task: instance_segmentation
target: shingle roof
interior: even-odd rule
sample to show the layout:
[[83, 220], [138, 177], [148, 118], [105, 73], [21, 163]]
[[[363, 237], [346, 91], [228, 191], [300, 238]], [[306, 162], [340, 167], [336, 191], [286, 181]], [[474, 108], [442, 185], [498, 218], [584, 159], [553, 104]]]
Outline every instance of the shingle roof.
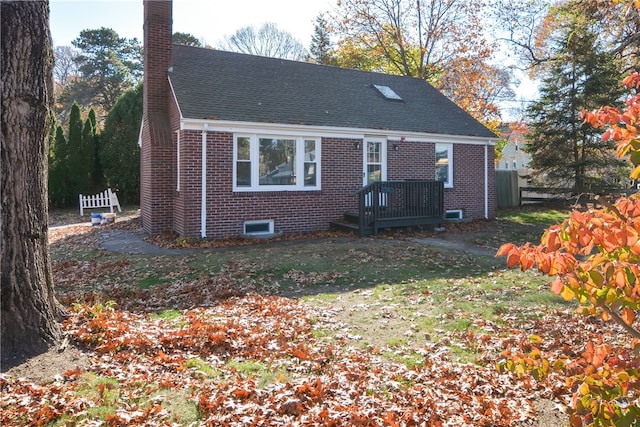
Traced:
[[[173, 62], [170, 78], [183, 118], [312, 125], [347, 128], [378, 129], [451, 135], [462, 135], [495, 138], [494, 134], [422, 79], [340, 68], [329, 66], [178, 45], [173, 45]], [[373, 85], [388, 86], [401, 97], [402, 101], [387, 99]]]

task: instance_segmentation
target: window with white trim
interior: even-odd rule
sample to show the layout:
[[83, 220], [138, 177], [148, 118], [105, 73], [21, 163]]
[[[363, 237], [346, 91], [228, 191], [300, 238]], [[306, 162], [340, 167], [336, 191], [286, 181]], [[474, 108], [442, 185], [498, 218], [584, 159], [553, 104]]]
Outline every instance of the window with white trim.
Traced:
[[444, 187], [449, 188], [453, 187], [453, 144], [436, 144], [435, 149], [435, 180], [444, 182]]
[[244, 235], [263, 235], [274, 234], [274, 220], [256, 220], [252, 221], [244, 221]]
[[233, 187], [234, 191], [295, 191], [316, 190], [320, 189], [320, 140], [316, 138], [251, 135], [236, 135], [234, 139], [234, 172]]

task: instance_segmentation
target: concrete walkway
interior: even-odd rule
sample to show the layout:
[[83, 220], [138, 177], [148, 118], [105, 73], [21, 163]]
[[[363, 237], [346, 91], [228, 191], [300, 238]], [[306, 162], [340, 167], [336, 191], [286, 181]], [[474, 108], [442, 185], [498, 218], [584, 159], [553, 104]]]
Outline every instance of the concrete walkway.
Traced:
[[[160, 247], [149, 243], [144, 240], [147, 235], [143, 230], [100, 230], [98, 234], [98, 244], [101, 249], [112, 252], [128, 254], [141, 254], [153, 256], [182, 256], [200, 253], [207, 249], [172, 249]], [[447, 250], [457, 251], [478, 256], [495, 256], [496, 251], [491, 249], [470, 245], [463, 242], [453, 241], [437, 238], [430, 237], [428, 238], [408, 238], [407, 240], [413, 242]]]
[[148, 243], [143, 239], [148, 235], [142, 230], [124, 230], [102, 231], [98, 232], [98, 244], [101, 249], [112, 252], [130, 254], [141, 254], [155, 256], [178, 256], [196, 253], [196, 250], [190, 249], [172, 249], [164, 248]]

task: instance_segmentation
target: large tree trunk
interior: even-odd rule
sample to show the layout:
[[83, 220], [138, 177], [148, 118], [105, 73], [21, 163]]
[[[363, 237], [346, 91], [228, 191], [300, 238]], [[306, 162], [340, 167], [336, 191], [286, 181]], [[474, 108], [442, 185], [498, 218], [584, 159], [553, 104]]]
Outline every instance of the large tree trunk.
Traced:
[[48, 244], [47, 167], [48, 135], [51, 127], [53, 92], [52, 72], [53, 60], [49, 27], [49, 1], [1, 1], [1, 85], [2, 97], [0, 154], [1, 158], [1, 273], [1, 357], [4, 369], [30, 356], [46, 351], [61, 338], [61, 328], [56, 319], [64, 313], [54, 296]]

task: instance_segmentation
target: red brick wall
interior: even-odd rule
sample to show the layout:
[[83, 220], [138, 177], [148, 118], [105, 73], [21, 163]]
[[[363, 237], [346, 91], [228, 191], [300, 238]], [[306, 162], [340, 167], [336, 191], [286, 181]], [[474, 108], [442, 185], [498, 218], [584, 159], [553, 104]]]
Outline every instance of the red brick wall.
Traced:
[[[362, 148], [355, 150], [354, 145], [358, 140], [326, 138], [321, 139], [322, 163], [321, 169], [322, 189], [313, 191], [287, 192], [232, 192], [232, 182], [233, 134], [222, 132], [207, 132], [207, 238], [220, 238], [242, 234], [244, 221], [273, 219], [277, 230], [287, 233], [306, 232], [328, 229], [329, 221], [340, 219], [344, 212], [357, 210], [357, 200], [353, 195], [362, 185]], [[176, 233], [191, 236], [200, 236], [201, 188], [201, 131], [182, 131], [180, 162], [182, 171], [180, 190], [176, 199], [176, 210], [185, 215], [183, 220], [176, 219]]]
[[167, 74], [167, 70], [171, 63], [172, 47], [172, 3], [167, 1], [144, 1], [144, 49], [143, 102], [143, 126], [141, 150], [141, 215], [145, 231], [154, 234], [173, 229], [173, 208], [175, 185], [175, 144], [169, 122], [170, 95]]
[[[429, 143], [410, 141], [404, 141], [400, 142], [394, 141], [388, 141], [387, 166], [387, 178], [390, 180], [413, 179], [434, 179], [435, 175], [435, 143]], [[394, 144], [398, 146], [398, 151], [393, 150]]]
[[[346, 211], [357, 211], [357, 200], [354, 194], [362, 185], [362, 140], [334, 138], [322, 138], [321, 153], [321, 190], [294, 192], [233, 192], [232, 185], [233, 134], [225, 132], [207, 132], [207, 229], [206, 234], [208, 238], [220, 238], [241, 235], [244, 221], [259, 220], [274, 220], [276, 230], [288, 233], [307, 232], [327, 229], [330, 221], [339, 220]], [[202, 133], [198, 131], [180, 131], [180, 163], [181, 175], [180, 190], [176, 195], [175, 231], [185, 236], [200, 236], [201, 188], [201, 143]], [[464, 209], [465, 216], [477, 219], [484, 217], [484, 168], [484, 147], [467, 145], [454, 148], [454, 169], [455, 188], [445, 192], [446, 208], [451, 209]], [[402, 141], [397, 152], [393, 150], [393, 142], [388, 143], [388, 179], [432, 179], [435, 173], [435, 143]], [[478, 162], [477, 166], [463, 167], [468, 161]], [[356, 142], [360, 143], [359, 150], [354, 147]], [[492, 166], [492, 156], [489, 161]]]
[[[470, 145], [454, 144], [453, 155], [454, 182], [452, 188], [445, 188], [445, 210], [462, 209], [464, 217], [472, 219], [485, 219], [484, 195], [485, 191], [484, 164], [485, 147], [480, 145]], [[435, 173], [435, 143], [403, 141], [404, 142], [388, 142], [388, 179], [434, 179]], [[487, 172], [489, 189], [488, 210], [489, 218], [494, 218], [496, 209], [494, 157], [493, 147], [488, 147], [487, 151], [489, 168]], [[393, 150], [393, 144], [398, 144], [398, 151]]]
[[[476, 219], [485, 219], [485, 204], [484, 200], [485, 188], [485, 172], [484, 167], [485, 147], [480, 145], [468, 145], [454, 144], [453, 149], [453, 173], [454, 177], [453, 188], [445, 188], [445, 209], [462, 209], [465, 218]], [[487, 147], [488, 161], [488, 171], [489, 199], [488, 208], [489, 218], [494, 218], [496, 202], [495, 197], [495, 177], [493, 147]]]

